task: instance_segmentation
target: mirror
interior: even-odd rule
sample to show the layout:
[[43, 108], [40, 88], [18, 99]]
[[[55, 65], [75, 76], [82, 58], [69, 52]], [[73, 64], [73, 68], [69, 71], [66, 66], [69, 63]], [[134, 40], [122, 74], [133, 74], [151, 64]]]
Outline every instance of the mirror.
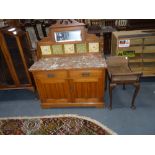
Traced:
[[68, 31], [58, 32], [54, 32], [55, 40], [57, 42], [62, 42], [77, 41], [82, 41], [81, 32], [81, 30], [75, 30], [73, 31]]

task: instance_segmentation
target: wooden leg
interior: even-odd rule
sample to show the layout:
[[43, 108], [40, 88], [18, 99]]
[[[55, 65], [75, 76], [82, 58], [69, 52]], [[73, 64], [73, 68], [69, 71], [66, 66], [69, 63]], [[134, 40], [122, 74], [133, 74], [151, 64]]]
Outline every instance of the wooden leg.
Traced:
[[123, 86], [123, 90], [127, 89], [126, 88], [124, 83]]
[[135, 101], [135, 99], [139, 91], [140, 87], [140, 83], [134, 83], [135, 89], [134, 94], [132, 100], [131, 107], [132, 109], [136, 109], [136, 107], [134, 103]]
[[117, 85], [115, 84], [110, 83], [109, 86], [109, 90], [110, 102], [109, 108], [111, 111], [112, 107], [112, 92], [113, 88]]

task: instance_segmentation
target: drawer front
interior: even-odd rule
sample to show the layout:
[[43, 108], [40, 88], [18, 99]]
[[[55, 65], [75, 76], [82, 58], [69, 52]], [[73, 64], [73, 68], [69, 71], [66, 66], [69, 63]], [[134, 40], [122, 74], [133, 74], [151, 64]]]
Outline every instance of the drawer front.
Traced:
[[122, 48], [118, 48], [118, 51], [135, 51], [135, 53], [142, 53], [142, 47], [140, 46], [133, 46], [135, 47], [130, 47]]
[[142, 52], [147, 53], [155, 53], [155, 46], [145, 46], [144, 49], [144, 51]]
[[145, 38], [144, 40], [144, 44], [155, 44], [155, 37], [151, 37], [149, 38]]
[[81, 78], [96, 77], [103, 77], [103, 70], [88, 69], [84, 69], [82, 70], [78, 70], [70, 71], [70, 78]]
[[143, 40], [141, 39], [130, 39], [130, 43], [131, 45], [138, 44], [142, 44], [143, 42]]
[[67, 78], [67, 71], [45, 71], [41, 72], [35, 73], [35, 75], [37, 78], [46, 79], [62, 79]]

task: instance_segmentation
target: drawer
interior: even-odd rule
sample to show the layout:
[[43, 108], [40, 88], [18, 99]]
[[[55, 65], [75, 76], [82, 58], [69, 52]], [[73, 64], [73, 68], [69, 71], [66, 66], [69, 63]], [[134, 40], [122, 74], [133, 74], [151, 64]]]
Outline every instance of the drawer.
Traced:
[[103, 70], [88, 69], [81, 69], [83, 70], [78, 70], [70, 71], [70, 78], [81, 78], [96, 77], [103, 77]]
[[142, 46], [133, 46], [133, 47], [119, 48], [118, 47], [118, 51], [135, 51], [135, 53], [142, 53]]
[[155, 37], [148, 37], [150, 38], [145, 38], [144, 40], [144, 44], [155, 44]]
[[143, 52], [146, 53], [155, 53], [155, 46], [145, 46]]
[[138, 44], [142, 44], [143, 42], [143, 40], [141, 39], [130, 39], [130, 45]]
[[41, 71], [43, 72], [39, 72], [35, 73], [35, 75], [37, 78], [48, 79], [54, 79], [52, 78], [62, 79], [67, 78], [67, 71]]

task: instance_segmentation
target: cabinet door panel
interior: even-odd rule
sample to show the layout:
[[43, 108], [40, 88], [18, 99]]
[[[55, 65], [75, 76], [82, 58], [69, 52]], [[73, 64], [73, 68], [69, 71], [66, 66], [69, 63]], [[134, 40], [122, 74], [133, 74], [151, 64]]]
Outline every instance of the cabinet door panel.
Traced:
[[73, 87], [73, 96], [74, 102], [103, 102], [104, 89], [102, 88], [104, 88], [103, 83], [103, 78], [88, 78], [86, 79], [82, 78], [80, 79], [73, 79], [71, 83], [71, 84]]
[[81, 82], [73, 81], [74, 83], [74, 90], [76, 91], [76, 95], [74, 95], [78, 98], [93, 98], [97, 97], [97, 82], [92, 82], [94, 81], [88, 82]]
[[2, 51], [0, 46], [0, 86], [3, 87], [11, 85], [15, 85], [11, 75], [6, 61]]
[[36, 76], [36, 83], [40, 97], [43, 103], [54, 102], [52, 103], [61, 102], [68, 102], [69, 100], [69, 95], [70, 95], [69, 91], [69, 87], [68, 82], [64, 79], [57, 79], [55, 80], [51, 79], [37, 78]]
[[9, 53], [12, 59], [13, 64], [19, 79], [20, 83], [23, 84], [29, 84], [29, 82], [24, 66], [21, 55], [20, 56], [20, 52], [16, 41], [16, 38], [7, 34], [4, 34], [4, 36], [7, 46], [9, 50]]
[[28, 69], [34, 62], [32, 57], [32, 53], [31, 53], [29, 44], [28, 39], [25, 35], [21, 35], [23, 36], [20, 36], [20, 40], [22, 47], [23, 52], [27, 66], [28, 66]]

